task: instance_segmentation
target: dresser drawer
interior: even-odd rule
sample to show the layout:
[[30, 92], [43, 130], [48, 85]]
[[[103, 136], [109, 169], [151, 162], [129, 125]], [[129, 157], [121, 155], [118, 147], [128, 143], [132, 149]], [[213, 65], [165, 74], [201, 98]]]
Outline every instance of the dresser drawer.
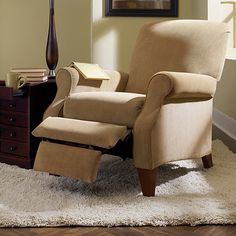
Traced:
[[7, 112], [0, 111], [0, 123], [3, 124], [15, 126], [26, 127], [28, 126], [28, 115], [23, 113], [19, 113]]
[[0, 97], [1, 101], [3, 99], [7, 99], [11, 100], [13, 96], [13, 88], [7, 87], [5, 87], [5, 81], [4, 84], [1, 80], [0, 87]]
[[0, 123], [0, 138], [2, 139], [6, 139], [10, 140], [15, 141], [27, 142], [28, 140], [28, 129], [24, 128], [20, 128], [12, 126], [8, 126], [2, 125]]
[[27, 143], [23, 143], [11, 141], [1, 141], [0, 150], [3, 153], [13, 154], [21, 156], [27, 156], [29, 152], [28, 151], [28, 145]]
[[21, 112], [27, 112], [28, 110], [28, 100], [25, 98], [14, 98], [11, 100], [0, 100], [0, 110], [12, 111]]

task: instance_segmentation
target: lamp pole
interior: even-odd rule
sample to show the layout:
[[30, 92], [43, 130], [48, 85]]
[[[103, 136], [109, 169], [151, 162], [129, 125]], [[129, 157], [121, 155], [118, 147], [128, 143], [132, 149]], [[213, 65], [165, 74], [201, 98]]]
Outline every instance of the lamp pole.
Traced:
[[49, 23], [48, 34], [46, 50], [46, 60], [49, 70], [48, 78], [55, 78], [55, 71], [58, 61], [58, 49], [56, 33], [54, 15], [54, 0], [49, 0], [49, 10], [50, 8], [49, 15]]

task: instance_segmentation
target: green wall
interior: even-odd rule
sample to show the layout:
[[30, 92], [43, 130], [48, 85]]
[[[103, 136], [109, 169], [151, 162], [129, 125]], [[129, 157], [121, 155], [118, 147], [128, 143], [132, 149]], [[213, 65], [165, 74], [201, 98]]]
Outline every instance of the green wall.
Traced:
[[[49, 0], [0, 0], [0, 30], [1, 34], [0, 41], [0, 79], [4, 79], [7, 72], [13, 67], [46, 67], [45, 54], [48, 26], [49, 4]], [[69, 64], [72, 60], [91, 61], [91, 1], [87, 0], [55, 0], [55, 11], [56, 27], [60, 57], [58, 67], [65, 66]]]
[[[106, 68], [117, 69], [125, 71], [128, 71], [130, 57], [132, 52], [134, 42], [137, 35], [138, 31], [142, 25], [149, 22], [169, 20], [172, 19], [177, 19], [175, 18], [151, 17], [104, 17], [105, 0], [93, 0], [93, 16], [92, 29], [93, 55], [92, 60]], [[192, 0], [179, 0], [179, 19], [192, 18]]]

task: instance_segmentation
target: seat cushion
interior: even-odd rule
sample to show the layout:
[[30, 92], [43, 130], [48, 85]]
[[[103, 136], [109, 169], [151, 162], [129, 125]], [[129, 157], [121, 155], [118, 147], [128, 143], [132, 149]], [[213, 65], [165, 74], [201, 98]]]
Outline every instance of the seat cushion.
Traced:
[[72, 119], [57, 117], [49, 117], [43, 121], [40, 125], [33, 130], [32, 134], [37, 137], [47, 138], [56, 140], [65, 141], [76, 143], [89, 145], [96, 146], [104, 148], [110, 148], [114, 147], [119, 140], [125, 138], [128, 132], [126, 126], [122, 126], [103, 123], [97, 122], [80, 120]]
[[63, 116], [67, 118], [79, 119], [84, 120], [95, 121], [113, 124], [122, 125], [132, 128], [134, 124], [136, 119], [140, 112], [143, 106], [145, 99], [145, 95], [141, 94], [134, 93], [116, 92], [82, 92], [73, 94], [67, 98], [64, 105]]

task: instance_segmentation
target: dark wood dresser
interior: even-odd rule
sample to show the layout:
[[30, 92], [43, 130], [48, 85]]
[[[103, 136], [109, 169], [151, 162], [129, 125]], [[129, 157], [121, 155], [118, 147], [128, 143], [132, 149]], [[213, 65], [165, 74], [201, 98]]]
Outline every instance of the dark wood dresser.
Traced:
[[54, 79], [52, 79], [47, 82], [28, 84], [18, 91], [14, 91], [10, 88], [5, 87], [4, 82], [0, 82], [0, 162], [16, 165], [26, 168], [32, 168], [39, 143], [39, 139], [32, 136], [31, 131], [42, 121], [43, 113], [52, 101], [56, 93], [56, 84]]

